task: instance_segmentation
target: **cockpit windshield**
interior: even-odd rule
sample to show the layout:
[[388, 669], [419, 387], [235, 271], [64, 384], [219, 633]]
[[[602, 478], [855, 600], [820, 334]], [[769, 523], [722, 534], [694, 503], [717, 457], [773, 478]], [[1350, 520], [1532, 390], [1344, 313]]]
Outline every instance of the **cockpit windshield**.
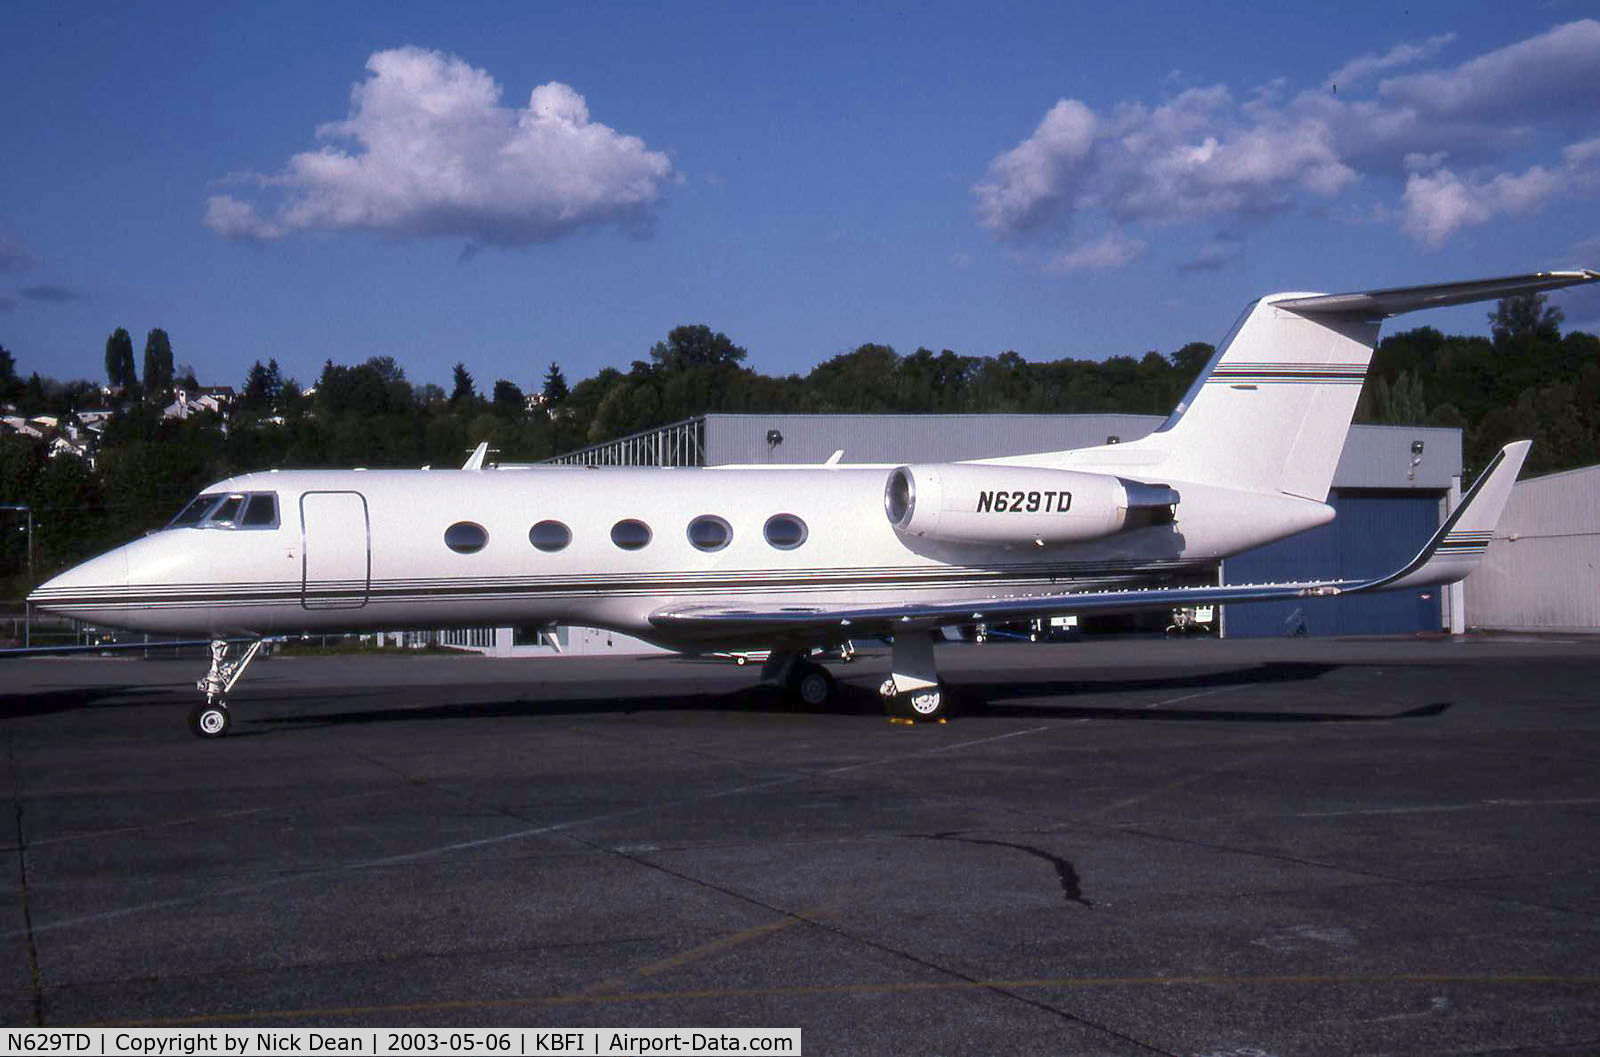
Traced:
[[203, 494], [195, 499], [174, 517], [167, 527], [171, 528], [194, 525], [203, 521], [210, 510], [222, 497], [216, 494]]
[[168, 528], [274, 529], [280, 526], [276, 492], [252, 492], [248, 493], [217, 493], [203, 494], [191, 502], [168, 524]]

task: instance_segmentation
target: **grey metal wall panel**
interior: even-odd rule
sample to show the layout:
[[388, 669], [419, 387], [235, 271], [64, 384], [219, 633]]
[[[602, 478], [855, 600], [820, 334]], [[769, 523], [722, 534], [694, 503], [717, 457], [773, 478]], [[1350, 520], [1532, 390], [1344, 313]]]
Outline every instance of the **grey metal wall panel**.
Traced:
[[1469, 626], [1513, 630], [1600, 630], [1600, 465], [1519, 482], [1513, 490], [1482, 566], [1465, 582], [1466, 618]]
[[[819, 463], [841, 448], [847, 463], [892, 463], [972, 459], [1101, 445], [1112, 435], [1128, 442], [1150, 433], [1165, 420], [1160, 416], [1099, 414], [1087, 415], [970, 414], [948, 415], [770, 415], [714, 414], [706, 416], [705, 454], [708, 465]], [[1461, 465], [1461, 431], [1443, 428], [1353, 425], [1334, 478], [1334, 488], [1414, 489], [1431, 492], [1445, 491]], [[780, 444], [767, 443], [771, 429], [783, 436]], [[1422, 455], [1412, 455], [1412, 443], [1423, 441]]]
[[[1353, 488], [1414, 489], [1433, 492], [1448, 490], [1452, 477], [1462, 472], [1462, 431], [1454, 428], [1372, 425], [1352, 425], [1334, 477], [1334, 488]], [[1421, 441], [1424, 449], [1420, 455], [1413, 455], [1413, 444]]]
[[[1100, 445], [1112, 434], [1128, 441], [1147, 434], [1162, 422], [1161, 417], [1130, 415], [1037, 415], [1015, 414], [936, 415], [732, 415], [707, 415], [707, 456], [709, 464], [772, 464], [821, 462], [842, 448], [849, 463], [892, 463], [972, 459]], [[768, 432], [775, 429], [784, 437], [780, 444], [768, 444]]]

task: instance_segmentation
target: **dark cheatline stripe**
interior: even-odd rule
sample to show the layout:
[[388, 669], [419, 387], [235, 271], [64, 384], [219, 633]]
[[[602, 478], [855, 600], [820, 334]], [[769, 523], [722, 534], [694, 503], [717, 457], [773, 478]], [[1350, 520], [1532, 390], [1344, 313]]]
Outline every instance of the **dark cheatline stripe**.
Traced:
[[1230, 363], [1217, 366], [1207, 378], [1207, 382], [1237, 384], [1241, 383], [1314, 384], [1356, 384], [1363, 380], [1367, 369], [1365, 364], [1300, 364], [1264, 363]]
[[35, 596], [37, 603], [55, 607], [156, 606], [164, 603], [233, 605], [302, 599], [331, 599], [363, 594], [384, 600], [445, 598], [573, 596], [585, 597], [597, 594], [678, 594], [687, 589], [697, 593], [745, 593], [816, 588], [869, 590], [979, 585], [1001, 588], [1011, 585], [1147, 576], [1197, 567], [1193, 562], [1157, 561], [1130, 567], [1102, 562], [1013, 567], [993, 570], [924, 569], [866, 573], [847, 569], [814, 570], [779, 575], [758, 571], [722, 574], [719, 580], [686, 580], [676, 575], [655, 573], [629, 577], [604, 574], [559, 578], [512, 577], [416, 581], [374, 581], [369, 588], [362, 580], [314, 582], [307, 591], [293, 581], [246, 587], [198, 584], [163, 587], [138, 586], [97, 590], [91, 595], [66, 590]]
[[[938, 576], [819, 583], [791, 578], [717, 585], [695, 584], [690, 592], [722, 598], [817, 587], [870, 592], [976, 587], [999, 591], [1017, 588], [1062, 587], [1062, 580], [1113, 584], [1145, 581], [1154, 570], [1125, 568], [1117, 575], [1003, 577], [945, 573]], [[372, 603], [477, 601], [485, 599], [522, 600], [584, 599], [602, 595], [610, 597], [681, 595], [666, 585], [621, 581], [567, 585], [520, 581], [484, 587], [454, 586], [423, 589], [377, 587], [365, 593]], [[118, 609], [166, 609], [214, 607], [236, 608], [259, 605], [298, 605], [302, 603], [336, 602], [363, 594], [358, 583], [352, 588], [322, 588], [303, 593], [297, 585], [271, 592], [241, 596], [237, 593], [207, 591], [138, 596], [74, 596], [49, 600], [53, 608]]]

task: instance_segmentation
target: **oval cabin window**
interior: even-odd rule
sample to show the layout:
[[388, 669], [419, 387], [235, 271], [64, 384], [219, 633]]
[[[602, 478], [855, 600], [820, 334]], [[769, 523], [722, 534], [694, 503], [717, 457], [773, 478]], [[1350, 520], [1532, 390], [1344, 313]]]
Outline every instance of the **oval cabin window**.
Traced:
[[487, 531], [480, 525], [470, 522], [458, 522], [445, 529], [444, 540], [447, 547], [456, 553], [469, 554], [478, 552], [486, 545], [488, 537]]
[[616, 546], [625, 550], [638, 550], [649, 544], [652, 537], [651, 529], [643, 522], [633, 519], [625, 519], [616, 523], [611, 530], [611, 539]]
[[570, 544], [572, 536], [569, 528], [563, 523], [553, 520], [545, 520], [536, 524], [530, 529], [529, 536], [530, 543], [538, 550], [546, 552], [554, 552], [562, 550]]
[[769, 544], [777, 549], [786, 550], [796, 549], [806, 541], [808, 533], [805, 523], [799, 518], [791, 514], [778, 514], [768, 519], [764, 527], [764, 535]]
[[690, 522], [687, 531], [688, 538], [693, 546], [703, 551], [716, 551], [726, 547], [731, 540], [732, 533], [731, 526], [722, 518], [712, 515], [703, 515]]

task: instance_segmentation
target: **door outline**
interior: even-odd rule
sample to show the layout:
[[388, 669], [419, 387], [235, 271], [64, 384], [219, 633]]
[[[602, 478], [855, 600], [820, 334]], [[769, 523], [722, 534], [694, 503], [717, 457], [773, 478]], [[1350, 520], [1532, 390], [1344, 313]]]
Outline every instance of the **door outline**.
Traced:
[[[363, 608], [369, 603], [372, 557], [370, 522], [370, 512], [364, 495], [358, 491], [345, 489], [309, 490], [300, 495], [302, 579], [301, 602], [302, 608], [307, 610]], [[307, 597], [309, 562], [309, 543], [305, 502], [307, 497], [314, 495], [353, 495], [361, 502], [364, 538], [365, 571], [359, 600], [337, 598], [329, 600], [314, 601]]]

